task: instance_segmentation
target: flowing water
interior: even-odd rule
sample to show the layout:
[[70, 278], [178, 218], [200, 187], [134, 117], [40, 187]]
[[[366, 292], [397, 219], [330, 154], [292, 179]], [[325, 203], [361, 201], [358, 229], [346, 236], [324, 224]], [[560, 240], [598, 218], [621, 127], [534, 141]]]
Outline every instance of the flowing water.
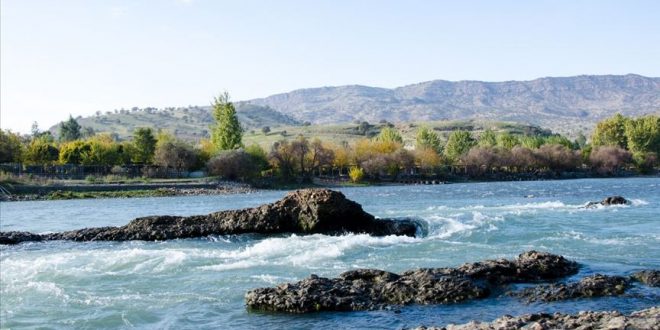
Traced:
[[[410, 306], [371, 312], [330, 312], [306, 315], [289, 315], [247, 312], [244, 305], [244, 293], [250, 289], [303, 279], [311, 273], [332, 278], [349, 269], [368, 267], [398, 272], [419, 267], [444, 267], [491, 258], [513, 258], [523, 251], [535, 249], [563, 255], [584, 264], [576, 278], [595, 273], [625, 275], [639, 269], [660, 268], [660, 178], [634, 178], [555, 181], [478, 183], [425, 186], [390, 186], [341, 189], [348, 197], [362, 204], [365, 210], [380, 217], [417, 217], [427, 224], [424, 237], [372, 237], [364, 235], [324, 236], [281, 235], [273, 237], [250, 235], [226, 236], [158, 242], [63, 242], [31, 243], [0, 247], [0, 328], [161, 328], [184, 329], [215, 328], [383, 328], [387, 329], [493, 319], [501, 315], [543, 311], [616, 310], [627, 312], [660, 304], [660, 289], [637, 285], [623, 297], [577, 300], [555, 303], [526, 303], [504, 296], [452, 305]], [[21, 202], [0, 202], [1, 231], [22, 230], [42, 233], [90, 227], [123, 225], [136, 217], [157, 214], [188, 215], [209, 213], [217, 210], [250, 207], [277, 200], [287, 192], [269, 191], [243, 195]], [[611, 195], [622, 195], [633, 201], [631, 205], [583, 209], [584, 203]]]

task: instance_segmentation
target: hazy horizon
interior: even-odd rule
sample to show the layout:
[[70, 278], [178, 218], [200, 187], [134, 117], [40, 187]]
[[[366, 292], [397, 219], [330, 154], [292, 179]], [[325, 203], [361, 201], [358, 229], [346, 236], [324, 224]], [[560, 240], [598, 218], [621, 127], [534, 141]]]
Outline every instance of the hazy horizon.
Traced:
[[2, 0], [1, 16], [1, 128], [27, 133], [33, 120], [45, 129], [68, 117], [129, 107], [207, 105], [218, 92], [228, 90], [236, 101], [264, 97], [297, 89], [329, 86], [356, 85], [390, 88], [438, 79], [454, 81], [465, 80], [495, 81], [530, 80], [545, 77], [610, 74], [615, 75], [636, 74], [649, 77], [660, 77], [660, 24], [653, 17], [660, 7], [658, 2], [572, 1], [522, 3], [511, 1], [493, 3], [485, 1], [428, 3], [419, 1], [403, 3], [367, 1], [357, 3], [348, 1], [307, 3], [301, 1], [224, 3], [200, 0], [172, 0], [155, 3], [144, 1], [115, 1], [100, 3], [77, 1], [58, 2]]

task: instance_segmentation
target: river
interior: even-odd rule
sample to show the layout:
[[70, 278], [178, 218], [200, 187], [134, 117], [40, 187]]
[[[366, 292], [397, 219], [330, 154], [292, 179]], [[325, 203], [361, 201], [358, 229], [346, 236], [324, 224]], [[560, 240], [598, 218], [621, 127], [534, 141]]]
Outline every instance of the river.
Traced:
[[[53, 242], [0, 246], [0, 328], [149, 328], [192, 329], [207, 328], [298, 329], [377, 328], [389, 329], [493, 319], [502, 315], [544, 311], [618, 310], [623, 313], [660, 304], [660, 289], [636, 285], [625, 296], [546, 303], [524, 303], [513, 297], [503, 296], [453, 305], [411, 306], [379, 311], [289, 315], [248, 312], [244, 305], [244, 293], [250, 289], [299, 280], [313, 274], [330, 278], [353, 268], [377, 268], [397, 272], [420, 267], [444, 267], [491, 258], [513, 258], [523, 251], [534, 249], [563, 255], [584, 265], [576, 278], [595, 273], [626, 275], [636, 270], [660, 267], [660, 178], [630, 178], [551, 181], [474, 183], [428, 186], [383, 186], [339, 189], [349, 198], [361, 203], [366, 211], [380, 217], [417, 217], [427, 225], [423, 237], [372, 237], [364, 235], [324, 236], [281, 235], [274, 237], [250, 235], [225, 236], [158, 242]], [[135, 217], [160, 214], [183, 215], [203, 214], [219, 210], [250, 207], [274, 201], [285, 195], [285, 191], [262, 191], [240, 195], [18, 202], [0, 202], [0, 231], [22, 230], [42, 233], [91, 227], [124, 225]], [[582, 205], [611, 195], [622, 195], [632, 201], [631, 205], [583, 209]]]

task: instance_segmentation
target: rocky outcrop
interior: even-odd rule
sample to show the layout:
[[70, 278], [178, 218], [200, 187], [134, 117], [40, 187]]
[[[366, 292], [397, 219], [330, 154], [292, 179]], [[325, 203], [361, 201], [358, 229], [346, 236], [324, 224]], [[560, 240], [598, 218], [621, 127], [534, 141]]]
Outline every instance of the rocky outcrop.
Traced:
[[621, 196], [612, 196], [604, 198], [602, 201], [594, 202], [589, 202], [583, 207], [588, 208], [595, 207], [600, 205], [604, 206], [619, 205], [625, 205], [630, 204], [630, 201]]
[[352, 270], [341, 274], [338, 278], [330, 279], [313, 275], [299, 282], [291, 284], [283, 284], [274, 288], [261, 288], [249, 291], [245, 298], [248, 309], [255, 310], [294, 313], [303, 313], [323, 311], [348, 311], [381, 309], [391, 305], [451, 303], [487, 297], [490, 293], [492, 287], [500, 284], [518, 282], [531, 282], [561, 278], [576, 273], [578, 269], [577, 264], [560, 256], [533, 251], [521, 254], [516, 260], [499, 259], [463, 265], [457, 268], [430, 268], [407, 271], [399, 275], [381, 270], [365, 269]]
[[359, 204], [346, 198], [341, 192], [324, 189], [308, 189], [291, 192], [279, 201], [254, 208], [216, 212], [212, 214], [186, 217], [174, 216], [152, 216], [135, 219], [125, 226], [115, 227], [89, 228], [59, 233], [40, 235], [26, 233], [4, 232], [0, 233], [0, 244], [13, 244], [25, 241], [56, 240], [95, 241], [111, 241], [144, 240], [149, 241], [231, 234], [255, 233], [262, 234], [291, 233], [311, 234], [316, 233], [332, 234], [351, 233], [365, 233], [377, 236], [392, 235], [403, 235], [414, 236], [417, 229], [417, 222], [413, 220], [378, 219], [364, 211]]
[[654, 287], [660, 287], [660, 270], [643, 270], [633, 274], [631, 277], [633, 280], [638, 281], [646, 285]]
[[537, 286], [525, 289], [517, 292], [511, 293], [511, 295], [523, 298], [530, 302], [535, 301], [555, 301], [579, 298], [622, 295], [629, 286], [628, 279], [620, 276], [610, 276], [598, 274], [586, 277], [577, 282]]
[[543, 313], [531, 314], [515, 317], [506, 315], [491, 322], [481, 322], [473, 321], [469, 323], [460, 325], [455, 325], [451, 324], [445, 327], [419, 327], [418, 330], [486, 330], [533, 329], [545, 330], [552, 329], [659, 329], [660, 319], [660, 308], [656, 306], [625, 315], [615, 311], [597, 312], [589, 311], [576, 314], [567, 314], [557, 313], [551, 314]]

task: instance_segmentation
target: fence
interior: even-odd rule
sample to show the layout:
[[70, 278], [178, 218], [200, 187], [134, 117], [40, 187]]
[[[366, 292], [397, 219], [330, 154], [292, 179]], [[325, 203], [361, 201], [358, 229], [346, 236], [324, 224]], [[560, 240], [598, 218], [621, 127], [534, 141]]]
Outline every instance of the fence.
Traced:
[[188, 171], [178, 171], [174, 169], [155, 166], [143, 165], [108, 166], [100, 165], [77, 165], [73, 164], [55, 165], [26, 165], [18, 163], [5, 163], [0, 165], [0, 172], [9, 173], [18, 176], [28, 175], [52, 179], [69, 180], [82, 180], [89, 176], [104, 176], [112, 174], [119, 175], [130, 178], [146, 176], [151, 177], [163, 177], [167, 178], [184, 177], [188, 175]]

